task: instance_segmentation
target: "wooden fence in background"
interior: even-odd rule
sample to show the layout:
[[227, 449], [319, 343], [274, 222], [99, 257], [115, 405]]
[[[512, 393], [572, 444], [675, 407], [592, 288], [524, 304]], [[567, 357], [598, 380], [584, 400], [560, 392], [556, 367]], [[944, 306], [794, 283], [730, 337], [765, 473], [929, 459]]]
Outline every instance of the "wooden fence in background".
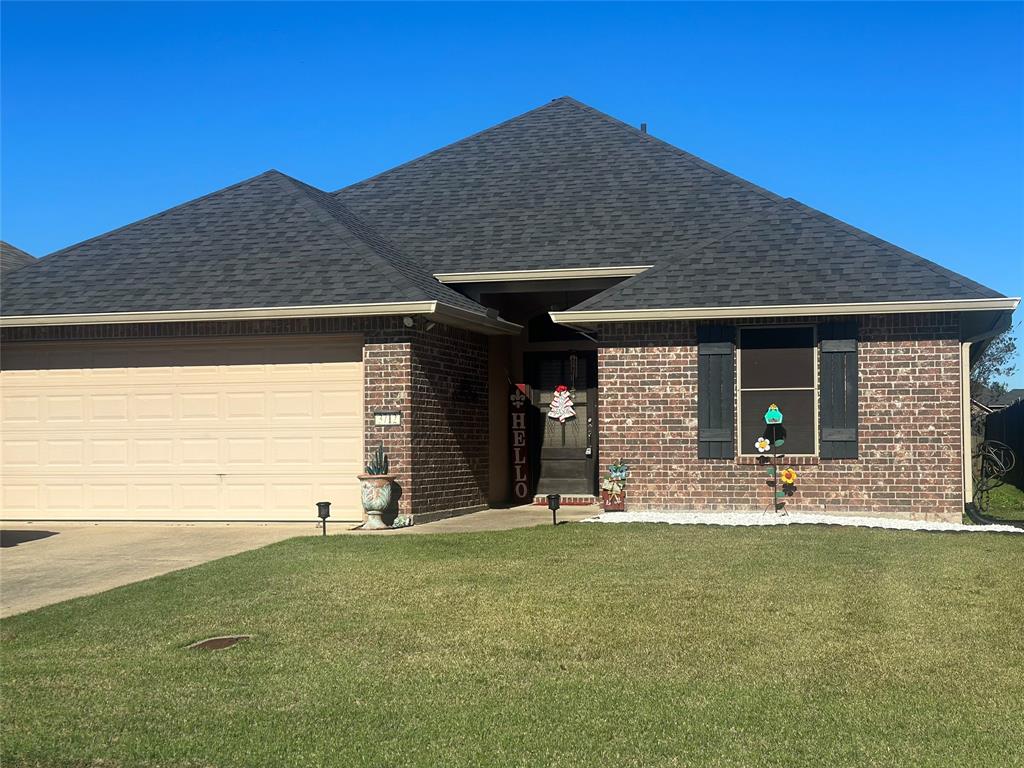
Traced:
[[1006, 444], [1013, 450], [1016, 456], [1016, 462], [1014, 467], [1004, 480], [1024, 490], [1024, 400], [1020, 400], [1014, 404], [1002, 410], [988, 415], [985, 422], [985, 439], [998, 441]]

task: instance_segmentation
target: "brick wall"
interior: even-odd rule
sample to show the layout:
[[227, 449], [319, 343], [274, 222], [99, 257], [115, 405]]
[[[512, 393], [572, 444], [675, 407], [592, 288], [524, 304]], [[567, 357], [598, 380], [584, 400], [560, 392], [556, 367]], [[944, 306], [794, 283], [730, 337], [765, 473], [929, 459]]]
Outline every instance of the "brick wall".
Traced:
[[[412, 342], [407, 334], [394, 328], [393, 332], [379, 332], [365, 338], [363, 350], [364, 386], [364, 453], [369, 454], [382, 444], [389, 458], [389, 472], [395, 476], [391, 514], [412, 514], [412, 429], [413, 423], [411, 361]], [[378, 411], [401, 413], [401, 425], [375, 426], [374, 414]]]
[[[835, 513], [863, 513], [914, 518], [960, 521], [962, 512], [958, 319], [950, 313], [861, 317], [859, 353], [860, 397], [859, 459], [851, 460], [800, 460], [798, 491], [788, 504], [790, 510]], [[621, 323], [603, 328], [599, 356], [599, 391], [602, 464], [622, 456], [632, 467], [627, 499], [632, 510], [761, 510], [772, 502], [763, 471], [753, 459], [705, 460], [697, 459], [697, 368], [696, 323], [691, 322]], [[791, 318], [787, 322], [819, 322], [829, 318]]]
[[411, 384], [413, 416], [411, 438], [413, 470], [412, 485], [412, 511], [419, 517], [483, 506], [487, 503], [489, 483], [488, 414], [488, 346], [486, 337], [438, 325], [430, 332], [418, 334], [412, 345]]
[[[173, 323], [3, 329], [3, 343], [31, 340], [235, 336], [356, 332], [364, 336], [365, 447], [370, 450], [383, 441], [401, 490], [397, 511], [427, 517], [486, 504], [488, 483], [487, 346], [484, 336], [440, 325], [429, 331], [405, 328], [400, 318], [318, 318], [286, 320]], [[853, 460], [800, 460], [798, 492], [789, 503], [792, 510], [883, 514], [959, 521], [962, 509], [961, 495], [958, 321], [954, 314], [873, 316], [861, 318], [859, 459]], [[761, 509], [771, 501], [762, 471], [750, 459], [698, 460], [696, 456], [696, 323], [685, 322], [618, 324], [602, 328], [599, 358], [600, 449], [603, 464], [621, 456], [633, 466], [628, 498], [632, 509]], [[400, 410], [403, 424], [395, 427], [375, 427], [373, 412]], [[797, 318], [788, 321], [817, 322], [828, 318]]]
[[[487, 407], [486, 399], [488, 350], [485, 336], [439, 324], [425, 332], [421, 319], [414, 328], [407, 328], [400, 317], [372, 318], [324, 318], [40, 327], [3, 329], [0, 343], [149, 338], [196, 338], [269, 335], [360, 334], [364, 339], [364, 447], [367, 454], [383, 442], [398, 489], [394, 513], [433, 517], [486, 504], [488, 484]], [[403, 422], [397, 426], [374, 426], [374, 411], [400, 411]]]

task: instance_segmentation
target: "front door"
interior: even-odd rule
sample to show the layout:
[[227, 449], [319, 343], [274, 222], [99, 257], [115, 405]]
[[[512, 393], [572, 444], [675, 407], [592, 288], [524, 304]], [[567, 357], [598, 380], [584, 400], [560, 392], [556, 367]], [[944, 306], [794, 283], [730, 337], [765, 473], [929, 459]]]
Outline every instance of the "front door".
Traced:
[[[573, 351], [569, 352], [530, 352], [525, 354], [525, 368], [532, 395], [534, 423], [529, 431], [533, 439], [530, 454], [534, 459], [533, 476], [536, 480], [536, 494], [589, 495], [596, 493], [597, 442], [596, 351]], [[563, 420], [549, 417], [558, 386], [566, 387], [576, 415]]]

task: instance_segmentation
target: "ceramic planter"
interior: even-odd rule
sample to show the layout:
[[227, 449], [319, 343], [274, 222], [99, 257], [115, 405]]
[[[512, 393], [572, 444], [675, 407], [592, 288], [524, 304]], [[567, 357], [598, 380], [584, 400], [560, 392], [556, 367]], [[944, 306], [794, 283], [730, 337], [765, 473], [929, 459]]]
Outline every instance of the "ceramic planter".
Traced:
[[363, 475], [358, 476], [361, 486], [361, 500], [367, 519], [360, 529], [367, 530], [387, 529], [390, 527], [382, 521], [382, 512], [387, 509], [391, 502], [393, 476], [387, 475]]

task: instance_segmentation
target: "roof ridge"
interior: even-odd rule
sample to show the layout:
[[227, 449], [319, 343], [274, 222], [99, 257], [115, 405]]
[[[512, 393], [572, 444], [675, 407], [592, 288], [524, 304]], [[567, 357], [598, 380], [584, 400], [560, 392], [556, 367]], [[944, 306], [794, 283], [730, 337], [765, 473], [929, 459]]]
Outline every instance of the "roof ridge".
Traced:
[[325, 207], [321, 201], [316, 199], [314, 193], [329, 195], [329, 194], [300, 180], [280, 172], [277, 177], [278, 182], [286, 186], [288, 191], [297, 193], [301, 196], [300, 200], [304, 205], [307, 201], [313, 205], [305, 205], [305, 207], [312, 212], [323, 222], [340, 229], [346, 240], [356, 240], [361, 244], [368, 247], [366, 243], [340, 221]]
[[[278, 181], [287, 184], [302, 195], [320, 218], [342, 234], [347, 242], [354, 242], [377, 263], [385, 265], [389, 270], [408, 283], [411, 288], [421, 292], [431, 300], [442, 300], [446, 297], [478, 307], [481, 314], [486, 314], [486, 308], [437, 280], [430, 273], [409, 257], [394, 243], [378, 231], [375, 227], [330, 193], [282, 173], [278, 173]], [[374, 238], [387, 251], [381, 252], [375, 245], [332, 212], [328, 206], [336, 206]], [[417, 277], [440, 295], [441, 299], [429, 295], [428, 291], [416, 282]]]
[[269, 169], [258, 174], [214, 191], [188, 200], [138, 220], [133, 221], [121, 226], [86, 239], [69, 245], [45, 255], [37, 258], [37, 262], [41, 262], [46, 259], [60, 255], [72, 249], [80, 247], [96, 240], [110, 236], [137, 225], [155, 220], [190, 205], [201, 202], [232, 190], [263, 177], [276, 175], [281, 176], [286, 176], [275, 169]]
[[557, 100], [567, 103], [628, 131], [637, 137], [652, 143], [661, 148], [667, 149], [690, 163], [773, 200], [780, 201], [786, 198], [709, 162], [675, 145], [640, 130], [617, 118], [569, 96], [565, 96]]
[[[309, 203], [305, 207], [324, 223], [330, 226], [343, 237], [346, 242], [355, 243], [370, 255], [375, 262], [383, 264], [401, 277], [406, 278], [395, 264], [381, 254], [343, 222], [338, 219], [320, 200], [316, 199], [314, 193], [318, 193], [334, 199], [330, 194], [285, 174], [280, 174], [278, 178], [279, 182], [286, 183], [290, 190], [298, 193], [302, 196], [300, 200]], [[374, 230], [359, 217], [353, 214], [353, 218], [376, 234]], [[345, 206], [338, 201], [338, 205], [344, 208], [347, 213], [351, 213], [351, 209]]]
[[872, 234], [793, 198], [788, 198], [794, 208], [809, 216], [827, 220], [838, 226], [852, 235], [881, 249], [891, 249], [901, 256], [912, 259], [936, 274], [951, 280], [982, 298], [990, 298], [978, 290], [985, 287], [967, 277], [948, 269], [926, 258]]
[[25, 250], [14, 245], [8, 241], [0, 239], [0, 250], [5, 250], [11, 252], [15, 252], [35, 258]]
[[555, 98], [550, 101], [431, 151], [413, 158], [360, 181], [342, 187], [329, 194], [336, 195], [371, 182], [380, 177], [470, 141], [490, 132], [501, 128], [515, 121], [558, 104], [568, 104], [627, 131], [659, 148], [666, 149], [693, 165], [772, 200], [783, 200], [782, 196], [715, 165], [664, 140], [643, 132], [616, 118], [568, 95]]
[[575, 101], [564, 95], [483, 129], [437, 148], [426, 153], [412, 158], [400, 164], [379, 172], [369, 177], [337, 189], [329, 193], [334, 196], [351, 189], [371, 182], [380, 177], [406, 167], [412, 164], [434, 156], [442, 152], [468, 142], [490, 132], [501, 128], [519, 119], [548, 108], [557, 103]]

